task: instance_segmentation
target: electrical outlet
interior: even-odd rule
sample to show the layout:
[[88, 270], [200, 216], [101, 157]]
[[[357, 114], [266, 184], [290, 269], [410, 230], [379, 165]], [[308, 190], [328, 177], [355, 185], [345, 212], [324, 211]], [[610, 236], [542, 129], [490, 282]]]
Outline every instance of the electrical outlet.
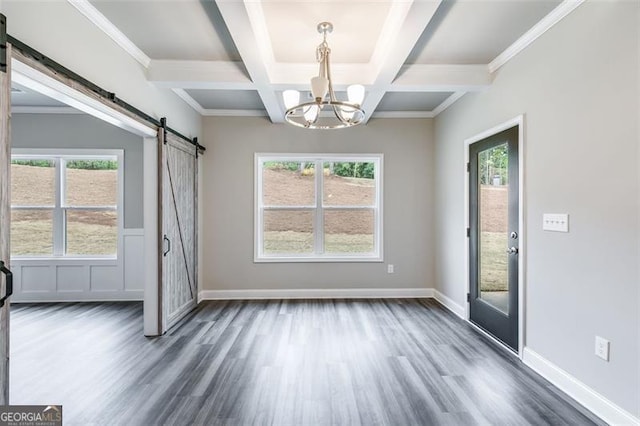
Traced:
[[595, 355], [601, 358], [606, 361], [609, 361], [610, 345], [609, 341], [599, 336], [595, 336]]
[[387, 271], [389, 274], [393, 274], [394, 272], [394, 265], [392, 264], [388, 264], [387, 267]]

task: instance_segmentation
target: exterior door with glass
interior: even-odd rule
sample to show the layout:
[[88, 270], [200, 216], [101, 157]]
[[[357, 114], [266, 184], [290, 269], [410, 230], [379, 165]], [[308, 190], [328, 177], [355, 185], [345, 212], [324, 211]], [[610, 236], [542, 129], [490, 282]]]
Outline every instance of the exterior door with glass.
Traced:
[[471, 321], [515, 351], [518, 351], [519, 309], [518, 303], [519, 231], [519, 185], [518, 126], [500, 132], [469, 145], [469, 193], [470, 197], [469, 226], [470, 281], [468, 297]]

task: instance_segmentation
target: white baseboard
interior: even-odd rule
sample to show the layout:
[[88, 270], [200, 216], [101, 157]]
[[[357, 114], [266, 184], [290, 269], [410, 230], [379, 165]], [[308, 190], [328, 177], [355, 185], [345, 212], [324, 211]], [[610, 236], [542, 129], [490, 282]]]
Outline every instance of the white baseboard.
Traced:
[[349, 288], [347, 289], [267, 289], [263, 290], [259, 289], [245, 290], [204, 290], [199, 293], [199, 300], [222, 300], [277, 299], [336, 299], [379, 298], [433, 298], [434, 294], [434, 289], [429, 288], [371, 289]]
[[463, 320], [466, 320], [465, 315], [465, 308], [453, 301], [453, 300], [437, 290], [434, 290], [434, 298], [446, 308]]
[[65, 303], [88, 302], [111, 302], [134, 301], [143, 301], [144, 296], [143, 291], [124, 291], [102, 292], [67, 294], [62, 293], [22, 294], [17, 298], [11, 297], [11, 304], [30, 303]]
[[524, 347], [523, 362], [569, 396], [606, 422], [612, 425], [640, 425], [640, 420], [612, 402], [572, 376], [568, 373], [527, 347]]

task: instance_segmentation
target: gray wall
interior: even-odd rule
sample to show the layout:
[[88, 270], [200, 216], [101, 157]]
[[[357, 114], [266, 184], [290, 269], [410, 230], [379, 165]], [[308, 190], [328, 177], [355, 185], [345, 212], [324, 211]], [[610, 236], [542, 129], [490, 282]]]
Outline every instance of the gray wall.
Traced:
[[[208, 147], [202, 163], [204, 176], [202, 204], [203, 208], [203, 290], [256, 289], [377, 288], [433, 288], [433, 215], [433, 191], [434, 185], [432, 119], [372, 120], [368, 125], [339, 131], [310, 131], [283, 125], [272, 125], [264, 118], [206, 118], [203, 124], [204, 144]], [[384, 263], [303, 263], [253, 264], [254, 227], [254, 156], [255, 152], [384, 153]], [[395, 274], [386, 274], [386, 263], [395, 264]]]
[[[640, 6], [635, 2], [586, 2], [499, 71], [490, 90], [484, 93], [465, 96], [435, 120], [437, 184], [435, 202], [438, 207], [436, 222], [436, 245], [437, 285], [440, 291], [463, 306], [465, 289], [465, 266], [462, 261], [466, 245], [464, 233], [464, 140], [520, 114], [525, 113], [526, 315], [526, 346], [558, 366], [636, 416], [640, 416], [640, 319], [639, 315], [640, 259], [638, 120], [638, 75]], [[570, 213], [570, 234], [542, 232], [542, 214], [546, 213]], [[594, 356], [594, 335], [603, 336], [611, 341], [611, 359], [608, 363]]]
[[17, 148], [29, 148], [52, 149], [59, 148], [78, 149], [82, 148], [99, 149], [124, 149], [124, 228], [143, 228], [143, 139], [86, 114], [13, 114], [12, 119], [12, 147]]

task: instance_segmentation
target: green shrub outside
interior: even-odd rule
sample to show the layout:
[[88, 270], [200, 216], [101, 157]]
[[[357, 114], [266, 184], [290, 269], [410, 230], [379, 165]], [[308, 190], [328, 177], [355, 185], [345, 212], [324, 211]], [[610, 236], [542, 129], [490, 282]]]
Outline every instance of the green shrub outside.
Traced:
[[333, 171], [335, 175], [345, 177], [350, 177], [372, 179], [374, 178], [375, 170], [374, 163], [367, 163], [345, 162], [340, 163], [334, 163], [334, 167]]
[[[110, 160], [73, 160], [66, 163], [67, 168], [72, 169], [97, 170], [118, 170], [118, 162]], [[53, 161], [49, 160], [12, 160], [12, 164], [29, 166], [34, 167], [54, 167]]]

